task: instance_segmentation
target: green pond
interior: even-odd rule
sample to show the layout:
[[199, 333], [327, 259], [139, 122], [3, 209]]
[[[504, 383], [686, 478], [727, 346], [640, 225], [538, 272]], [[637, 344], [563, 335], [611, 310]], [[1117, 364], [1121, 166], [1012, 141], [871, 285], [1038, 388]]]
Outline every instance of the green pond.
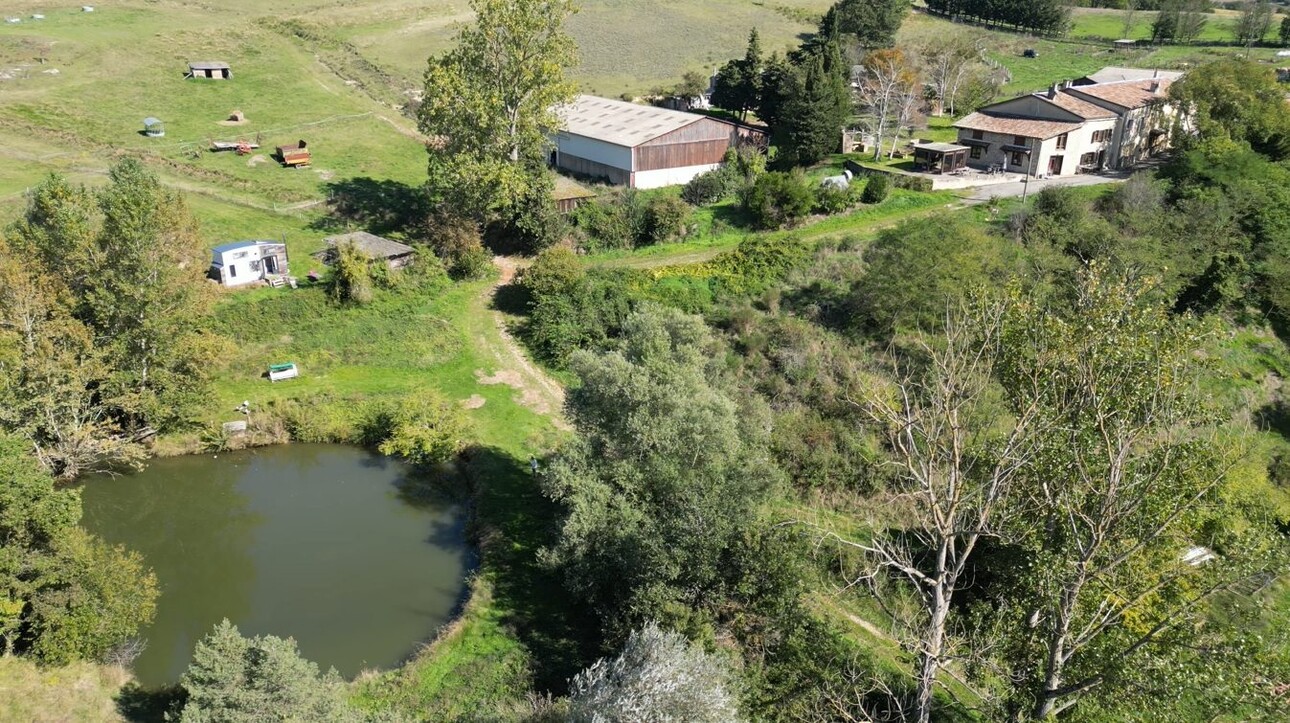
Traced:
[[464, 510], [450, 502], [407, 493], [410, 469], [400, 462], [352, 446], [292, 444], [245, 451], [158, 459], [138, 474], [86, 479], [82, 485], [85, 529], [141, 553], [158, 578], [161, 593], [155, 621], [141, 632], [148, 645], [134, 665], [136, 676], [145, 687], [178, 682], [192, 655], [195, 644], [225, 617], [247, 635], [268, 633], [295, 638], [304, 657], [351, 677], [362, 669], [395, 667], [448, 620], [462, 596], [472, 555], [464, 539]]

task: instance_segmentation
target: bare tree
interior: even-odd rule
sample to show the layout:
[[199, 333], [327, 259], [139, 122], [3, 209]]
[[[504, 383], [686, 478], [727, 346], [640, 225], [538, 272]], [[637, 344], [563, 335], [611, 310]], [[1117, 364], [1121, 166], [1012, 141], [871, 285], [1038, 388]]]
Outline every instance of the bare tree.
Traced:
[[982, 49], [965, 37], [959, 36], [945, 40], [928, 42], [923, 51], [924, 66], [936, 100], [935, 114], [939, 116], [944, 114], [955, 115], [955, 109], [959, 94], [967, 81], [984, 67], [981, 61]]
[[912, 88], [916, 89], [919, 84], [918, 75], [909, 58], [900, 49], [892, 48], [872, 52], [867, 55], [861, 65], [861, 73], [858, 92], [859, 99], [870, 130], [875, 138], [875, 160], [881, 156], [883, 144], [889, 131], [898, 135], [902, 116], [906, 114], [906, 105]]
[[1123, 22], [1121, 36], [1122, 40], [1130, 38], [1137, 18], [1139, 0], [1128, 0], [1127, 4], [1122, 17]]
[[999, 348], [1003, 306], [979, 303], [970, 310], [959, 308], [948, 313], [944, 338], [916, 343], [922, 363], [899, 370], [896, 387], [871, 394], [860, 405], [870, 419], [885, 430], [901, 487], [900, 502], [909, 523], [898, 529], [885, 528], [867, 542], [842, 540], [865, 553], [868, 564], [863, 576], [874, 579], [894, 574], [908, 582], [917, 592], [921, 603], [913, 626], [914, 648], [918, 661], [915, 673], [916, 695], [913, 720], [926, 723], [931, 715], [933, 693], [950, 650], [947, 636], [953, 599], [962, 582], [968, 561], [981, 539], [997, 534], [996, 518], [1007, 502], [1013, 481], [1034, 453], [1036, 406], [1032, 405], [1009, 413], [991, 401], [992, 375]]

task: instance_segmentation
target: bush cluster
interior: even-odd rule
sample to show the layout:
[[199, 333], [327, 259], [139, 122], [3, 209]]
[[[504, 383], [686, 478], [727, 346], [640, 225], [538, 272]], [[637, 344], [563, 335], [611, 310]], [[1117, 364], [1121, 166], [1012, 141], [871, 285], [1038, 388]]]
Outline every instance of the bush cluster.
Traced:
[[592, 249], [628, 249], [671, 241], [686, 235], [692, 211], [689, 205], [680, 198], [666, 194], [642, 193], [632, 188], [580, 205], [573, 215], [574, 226], [580, 231], [582, 246]]

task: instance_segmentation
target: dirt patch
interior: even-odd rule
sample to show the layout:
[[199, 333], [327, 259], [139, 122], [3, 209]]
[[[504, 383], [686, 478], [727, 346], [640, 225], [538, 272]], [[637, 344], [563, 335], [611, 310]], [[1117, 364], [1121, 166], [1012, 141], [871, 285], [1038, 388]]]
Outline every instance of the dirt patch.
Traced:
[[247, 167], [254, 167], [269, 160], [268, 156], [261, 154], [256, 154], [247, 160]]
[[216, 122], [222, 126], [239, 126], [247, 124], [249, 122], [245, 119], [239, 120], [229, 120], [227, 119]]
[[319, 176], [321, 180], [326, 181], [332, 180], [335, 176], [335, 172], [333, 171], [322, 169], [314, 169]]
[[485, 405], [486, 399], [476, 393], [468, 398], [460, 401], [461, 406], [466, 409], [477, 409]]

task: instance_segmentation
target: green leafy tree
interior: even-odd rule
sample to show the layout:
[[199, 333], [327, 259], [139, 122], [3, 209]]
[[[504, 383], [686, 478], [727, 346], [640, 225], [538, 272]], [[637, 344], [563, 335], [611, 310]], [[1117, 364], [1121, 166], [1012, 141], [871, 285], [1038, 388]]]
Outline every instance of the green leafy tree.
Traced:
[[664, 723], [681, 720], [697, 723], [734, 723], [740, 719], [734, 697], [730, 691], [730, 677], [720, 660], [675, 633], [665, 632], [652, 622], [630, 634], [619, 656], [612, 660], [602, 659], [575, 676], [571, 683], [569, 722], [574, 723]]
[[853, 287], [851, 304], [861, 325], [878, 337], [885, 338], [899, 330], [921, 329], [927, 331], [941, 328], [949, 304], [974, 288], [996, 287], [1007, 279], [1015, 267], [1016, 247], [982, 232], [980, 228], [958, 216], [949, 216], [907, 221], [892, 229], [882, 231], [865, 255], [867, 270], [863, 279]]
[[[34, 190], [23, 217], [10, 227], [0, 251], [0, 266], [5, 266], [7, 304], [0, 311], [0, 345], [6, 332], [19, 338], [11, 405], [28, 410], [8, 429], [25, 433], [42, 452], [42, 459], [59, 475], [72, 476], [128, 450], [130, 434], [143, 427], [172, 428], [188, 423], [204, 401], [217, 341], [202, 328], [214, 297], [202, 277], [209, 258], [182, 197], [162, 187], [156, 176], [135, 160], [129, 158], [111, 167], [108, 185], [96, 194], [53, 175]], [[40, 380], [55, 381], [60, 369], [64, 377], [54, 386], [43, 386]]]
[[1290, 16], [1288, 16], [1283, 18], [1279, 25], [1278, 34], [1278, 40], [1283, 45], [1290, 45]]
[[44, 663], [63, 664], [80, 659], [95, 660], [104, 658], [113, 648], [127, 641], [153, 617], [157, 592], [155, 577], [144, 568], [138, 555], [105, 544], [79, 529], [80, 499], [76, 490], [56, 488], [52, 479], [27, 453], [28, 445], [16, 438], [0, 434], [0, 539], [4, 544], [0, 546], [0, 654], [28, 655]]
[[1290, 156], [1290, 115], [1285, 114], [1283, 89], [1276, 79], [1274, 70], [1266, 65], [1239, 59], [1224, 59], [1200, 66], [1169, 87], [1169, 97], [1190, 114], [1195, 126], [1195, 138], [1185, 134], [1177, 134], [1184, 147], [1193, 147], [1199, 142], [1223, 139], [1248, 143], [1256, 150], [1277, 160]]
[[45, 467], [60, 478], [71, 479], [83, 473], [130, 466], [140, 460], [144, 451], [124, 433], [114, 399], [103, 392], [111, 373], [109, 352], [95, 342], [93, 330], [74, 316], [73, 297], [57, 276], [43, 272], [40, 262], [13, 252], [0, 240], [0, 428], [24, 437]]
[[429, 190], [432, 200], [481, 221], [491, 220], [498, 212], [516, 205], [532, 181], [533, 168], [540, 168], [552, 133], [560, 126], [555, 107], [571, 100], [575, 92], [564, 73], [576, 63], [576, 47], [563, 25], [575, 8], [569, 0], [471, 0], [476, 22], [459, 31], [453, 51], [431, 58], [425, 75], [424, 98], [418, 114], [421, 131], [433, 139], [428, 145]]
[[909, 12], [910, 4], [909, 0], [838, 0], [831, 10], [836, 13], [837, 30], [842, 34], [854, 37], [860, 47], [867, 49], [892, 47], [895, 43], [896, 34]]
[[1205, 11], [1209, 8], [1209, 0], [1163, 0], [1160, 4], [1156, 19], [1152, 26], [1152, 38], [1154, 42], [1169, 43], [1189, 43], [1198, 37], [1206, 25]]
[[1213, 417], [1192, 391], [1197, 374], [1195, 350], [1205, 346], [1198, 328], [1148, 300], [1146, 285], [1109, 274], [1095, 266], [1082, 273], [1068, 303], [1044, 306], [1031, 299], [1014, 299], [1004, 320], [998, 376], [1013, 409], [1039, 408], [1038, 425], [1045, 430], [1019, 484], [1024, 493], [1010, 519], [1011, 533], [1032, 565], [1019, 575], [1018, 589], [1006, 606], [1015, 617], [1006, 655], [1014, 688], [1011, 705], [1032, 720], [1049, 720], [1091, 695], [1110, 695], [1133, 679], [1138, 661], [1167, 656], [1170, 647], [1185, 648], [1203, 624], [1208, 601], [1248, 579], [1257, 579], [1284, 564], [1274, 532], [1248, 519], [1237, 519], [1221, 502], [1232, 466], [1231, 443], [1214, 435]]
[[712, 101], [714, 105], [731, 111], [737, 114], [741, 120], [746, 120], [749, 111], [759, 107], [761, 99], [762, 77], [764, 70], [764, 65], [758, 32], [754, 27], [750, 32], [744, 58], [729, 61], [718, 70], [715, 80]]
[[732, 555], [737, 555], [776, 476], [765, 450], [765, 414], [748, 395], [738, 395], [720, 367], [720, 348], [700, 318], [649, 305], [626, 319], [618, 348], [608, 353], [574, 352], [569, 363], [581, 384], [570, 391], [567, 405], [578, 434], [548, 466], [541, 482], [546, 493], [563, 507], [559, 541], [545, 556], [563, 570], [567, 586], [595, 609], [611, 639], [652, 618], [691, 627], [712, 616], [721, 602]]
[[333, 668], [321, 675], [317, 665], [301, 657], [294, 640], [267, 636], [246, 638], [226, 619], [197, 644], [192, 661], [181, 682], [188, 696], [179, 719], [185, 723], [252, 723], [266, 720], [333, 721], [360, 721], [364, 718], [346, 703], [344, 682]]
[[848, 70], [843, 62], [838, 42], [830, 40], [822, 45], [819, 50], [802, 59], [797, 69], [796, 80], [783, 108], [783, 117], [778, 126], [773, 128], [775, 145], [779, 148], [781, 162], [797, 165], [812, 165], [840, 147], [842, 130], [850, 116], [851, 106], [850, 93], [846, 83]]

